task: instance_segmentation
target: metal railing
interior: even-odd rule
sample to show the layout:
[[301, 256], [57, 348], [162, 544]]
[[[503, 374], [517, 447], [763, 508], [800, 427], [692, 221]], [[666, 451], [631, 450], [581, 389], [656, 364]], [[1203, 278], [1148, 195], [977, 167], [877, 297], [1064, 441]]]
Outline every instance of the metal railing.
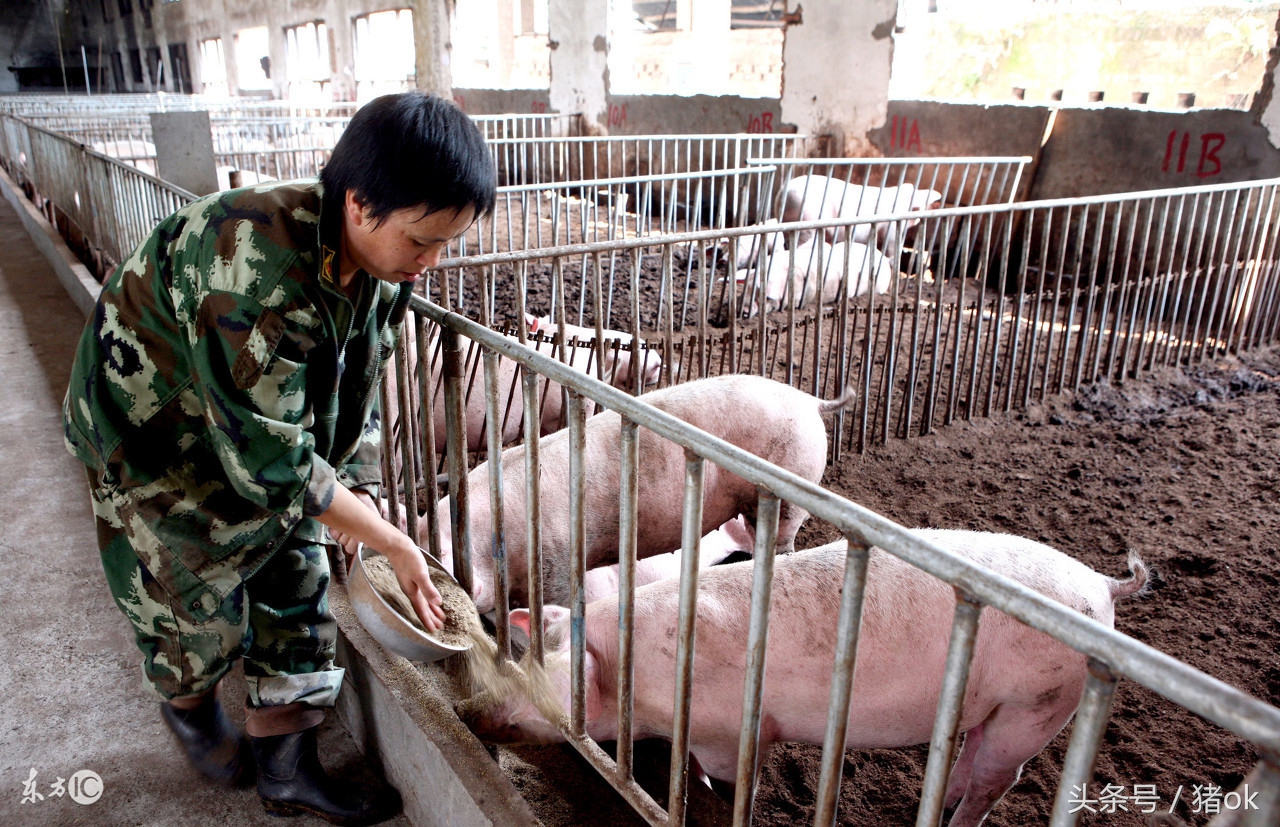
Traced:
[[60, 219], [71, 223], [60, 227], [81, 256], [92, 262], [99, 279], [124, 260], [147, 236], [159, 221], [193, 199], [194, 195], [107, 155], [90, 149], [72, 139], [6, 114], [0, 114], [0, 156], [8, 173], [56, 225]]
[[[698, 596], [696, 555], [686, 556], [681, 576], [671, 768], [665, 811], [632, 775], [635, 609], [636, 498], [631, 496], [639, 471], [638, 435], [641, 428], [685, 448], [683, 537], [686, 548], [694, 547], [700, 534], [703, 468], [709, 462], [759, 487], [755, 580], [750, 603], [752, 649], [744, 655], [745, 681], [733, 823], [750, 824], [760, 742], [760, 689], [764, 686], [772, 579], [774, 546], [779, 500], [788, 501], [838, 528], [848, 541], [814, 825], [834, 825], [870, 547], [876, 546], [956, 588], [956, 607], [916, 824], [938, 825], [943, 813], [943, 796], [954, 753], [980, 609], [988, 605], [1089, 657], [1089, 671], [1063, 767], [1051, 820], [1053, 827], [1078, 824], [1081, 808], [1071, 806], [1071, 795], [1090, 781], [1118, 679], [1130, 679], [1256, 746], [1262, 758], [1248, 780], [1259, 809], [1245, 811], [1243, 825], [1275, 824], [1280, 817], [1280, 710], [1001, 575], [988, 571], [884, 518], [665, 413], [488, 328], [415, 296], [410, 303], [419, 343], [428, 341], [427, 326], [437, 326], [448, 353], [457, 353], [460, 335], [483, 347], [489, 446], [499, 446], [496, 368], [499, 355], [525, 370], [525, 422], [536, 421], [539, 382], [546, 378], [568, 389], [570, 458], [571, 706], [562, 734], [651, 825], [685, 824], [692, 697], [699, 689], [691, 677]], [[587, 515], [577, 492], [585, 485], [585, 399], [621, 415], [619, 644], [617, 683], [619, 734], [615, 759], [587, 735], [585, 699], [584, 525], [602, 515]], [[460, 421], [462, 372], [445, 366], [444, 377], [450, 459], [450, 527], [458, 580], [471, 585], [472, 533], [491, 529], [470, 526]], [[475, 538], [474, 548], [493, 548], [500, 648], [508, 638], [503, 488], [521, 481], [487, 473], [493, 526], [490, 541]], [[433, 552], [440, 555], [435, 486], [427, 485], [426, 524], [419, 525], [416, 487], [387, 476], [393, 519], [403, 511], [412, 533], [426, 532]], [[530, 551], [528, 595], [542, 595], [538, 511], [532, 504], [524, 520]], [[526, 429], [525, 502], [535, 503], [539, 464], [537, 429]], [[396, 359], [401, 402], [427, 383], [415, 384], [402, 352]], [[542, 606], [531, 599], [531, 629], [541, 629]], [[529, 656], [542, 658], [542, 638], [532, 636]], [[400, 444], [407, 449], [416, 437], [406, 430]]]
[[770, 185], [775, 169], [758, 165], [752, 167], [502, 186], [498, 187], [493, 220], [473, 226], [450, 252], [453, 257], [494, 251], [534, 250], [558, 245], [650, 236], [659, 234], [729, 226], [740, 222], [747, 205]]
[[[872, 193], [885, 188], [909, 186], [915, 189], [937, 192], [942, 205], [973, 206], [1017, 201], [1021, 193], [1022, 178], [1032, 158], [1028, 156], [965, 157], [873, 158], [820, 158], [752, 159], [748, 163], [761, 163], [779, 167], [782, 171], [778, 178], [779, 191], [785, 191], [793, 179], [816, 176], [846, 185], [860, 185]], [[820, 181], [796, 189], [802, 199], [807, 196], [838, 204], [842, 194], [825, 189], [831, 184]], [[856, 209], [866, 197], [861, 191], [845, 200], [847, 208]], [[779, 208], [774, 214], [784, 220], [798, 220], [799, 216], [789, 217]]]
[[754, 158], [766, 163], [772, 158], [793, 157], [804, 139], [804, 135], [706, 134], [702, 135], [572, 136], [516, 138], [496, 138], [488, 140], [498, 164], [499, 183], [512, 185], [642, 175], [664, 175], [744, 167]]
[[[1156, 366], [1186, 364], [1275, 341], [1280, 314], [1278, 180], [1086, 198], [933, 210], [870, 218], [821, 220], [575, 244], [529, 252], [495, 253], [442, 262], [442, 275], [456, 295], [486, 296], [480, 279], [513, 285], [516, 300], [478, 312], [473, 304], [459, 306], [472, 316], [516, 325], [522, 313], [560, 312], [552, 303], [570, 295], [566, 318], [573, 324], [602, 326], [641, 336], [662, 351], [665, 384], [722, 373], [751, 372], [784, 381], [818, 396], [833, 398], [851, 383], [859, 389], [859, 404], [852, 417], [836, 418], [836, 444], [863, 450], [869, 443], [930, 432], [942, 424], [1026, 406], [1053, 394], [1107, 379], [1118, 381]], [[873, 238], [886, 229], [903, 240], [885, 256], [888, 278], [872, 290], [862, 261], [847, 254], [807, 262], [794, 254], [802, 235], [835, 231], [854, 237], [861, 227]], [[771, 232], [785, 240], [774, 253], [788, 286], [779, 310], [761, 312], [767, 258], [737, 282], [724, 262], [740, 247], [764, 247]], [[815, 280], [837, 289], [822, 301], [800, 302]]]

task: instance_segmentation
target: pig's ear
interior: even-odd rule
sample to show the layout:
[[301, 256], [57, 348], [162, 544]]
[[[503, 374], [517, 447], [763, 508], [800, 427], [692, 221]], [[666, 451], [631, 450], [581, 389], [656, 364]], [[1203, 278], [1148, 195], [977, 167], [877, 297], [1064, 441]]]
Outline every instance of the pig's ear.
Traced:
[[[543, 606], [543, 628], [547, 629], [557, 621], [568, 618], [570, 614], [569, 609], [553, 604], [548, 604]], [[510, 611], [509, 618], [511, 625], [520, 628], [526, 636], [530, 635], [531, 619], [530, 609], [524, 608], [517, 608]]]
[[518, 608], [510, 611], [509, 616], [510, 624], [523, 630], [526, 636], [530, 636], [530, 628], [531, 622], [530, 613], [527, 608]]
[[[520, 628], [526, 635], [530, 635], [531, 617], [530, 609], [524, 608], [517, 608], [510, 611], [509, 617], [511, 625]], [[548, 604], [543, 606], [543, 628], [546, 629], [560, 619], [568, 618], [570, 613], [568, 609], [552, 604]]]

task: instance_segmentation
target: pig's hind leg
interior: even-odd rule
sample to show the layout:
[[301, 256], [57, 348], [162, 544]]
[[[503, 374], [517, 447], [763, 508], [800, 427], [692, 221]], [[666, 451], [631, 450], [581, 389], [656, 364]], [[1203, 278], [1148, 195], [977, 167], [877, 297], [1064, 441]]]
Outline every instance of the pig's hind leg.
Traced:
[[1018, 780], [1024, 763], [1041, 751], [1073, 715], [1075, 705], [1055, 704], [1048, 708], [1044, 705], [1023, 706], [1006, 703], [997, 706], [983, 722], [966, 733], [964, 744], [952, 770], [946, 796], [946, 806], [957, 805], [948, 827], [976, 827], [982, 823], [991, 809]]
[[807, 511], [793, 504], [783, 500], [780, 504], [779, 520], [775, 546], [777, 554], [786, 554], [795, 551], [795, 538], [803, 523], [808, 519], [809, 515]]

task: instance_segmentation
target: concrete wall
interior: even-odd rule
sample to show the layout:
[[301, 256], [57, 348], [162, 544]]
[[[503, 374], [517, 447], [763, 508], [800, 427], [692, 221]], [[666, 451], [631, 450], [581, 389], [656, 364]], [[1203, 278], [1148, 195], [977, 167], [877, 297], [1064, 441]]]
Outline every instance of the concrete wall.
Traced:
[[607, 0], [557, 0], [549, 8], [550, 68], [551, 81], [549, 97], [552, 110], [560, 112], [582, 112], [586, 125], [603, 127], [607, 118], [609, 26]]
[[870, 134], [877, 151], [890, 157], [1001, 155], [1029, 155], [1035, 159], [1027, 199], [1058, 198], [1240, 181], [1280, 176], [1280, 151], [1271, 142], [1267, 128], [1246, 111], [1216, 109], [1155, 111], [1136, 107], [1088, 106], [1056, 109], [1030, 104], [985, 105], [917, 101], [894, 101], [889, 104], [885, 123]]
[[0, 70], [0, 93], [19, 91], [17, 75], [8, 70], [8, 66], [23, 67], [41, 65], [58, 66], [57, 43], [48, 7], [44, 3], [35, 7], [25, 7], [0, 4], [0, 56], [3, 60]]
[[787, 29], [783, 52], [784, 67], [781, 112], [784, 121], [811, 135], [830, 135], [829, 154], [855, 156], [874, 154], [874, 148], [866, 133], [884, 122], [893, 49], [893, 33], [896, 20], [897, 0], [864, 0], [855, 4], [840, 0], [811, 0], [798, 7], [798, 19]]
[[1047, 198], [1232, 182], [1280, 176], [1280, 153], [1268, 138], [1268, 133], [1249, 112], [1210, 109], [1181, 112], [1147, 112], [1122, 108], [1060, 109], [1051, 135], [1044, 149], [1032, 194], [1035, 198]]
[[1063, 100], [1071, 104], [1086, 103], [1088, 91], [1103, 91], [1107, 102], [1128, 103], [1133, 92], [1148, 92], [1150, 106], [1175, 107], [1180, 92], [1196, 92], [1199, 105], [1217, 108], [1247, 108], [1249, 95], [1257, 91], [1279, 7], [1276, 3], [1229, 4], [1145, 9], [1038, 3], [985, 4], [974, 1], [942, 3], [937, 13], [914, 15], [901, 38], [926, 44], [913, 54], [914, 72], [903, 72], [899, 82], [910, 75], [915, 82], [895, 89], [897, 96], [989, 101], [1010, 99], [1012, 87], [1024, 88], [1027, 101], [1047, 101], [1050, 90], [1063, 90]]

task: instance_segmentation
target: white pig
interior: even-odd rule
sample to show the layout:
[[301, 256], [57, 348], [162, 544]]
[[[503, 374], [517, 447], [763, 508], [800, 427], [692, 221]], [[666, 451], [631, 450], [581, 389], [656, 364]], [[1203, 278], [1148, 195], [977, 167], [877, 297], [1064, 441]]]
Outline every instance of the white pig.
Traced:
[[[727, 375], [688, 382], [647, 393], [643, 401], [816, 484], [824, 472], [828, 439], [822, 417], [850, 403], [852, 392], [828, 403], [782, 383], [753, 375]], [[638, 503], [636, 544], [638, 560], [671, 551], [681, 546], [685, 449], [641, 427], [639, 432]], [[620, 415], [612, 410], [587, 419], [585, 430], [585, 544], [588, 569], [616, 563], [619, 546]], [[540, 441], [539, 465], [544, 601], [563, 604], [569, 597], [569, 433], [563, 430]], [[506, 449], [500, 457], [504, 487], [503, 521], [512, 605], [527, 605], [526, 497], [523, 483], [525, 445]], [[481, 613], [494, 609], [488, 461], [469, 472], [467, 479], [473, 572], [473, 598]], [[703, 534], [741, 514], [754, 523], [759, 490], [753, 484], [709, 462], [704, 467]], [[808, 512], [784, 500], [777, 529], [777, 549], [788, 552]], [[450, 499], [444, 497], [438, 506], [442, 555], [447, 566], [453, 566], [449, 519]]]
[[[960, 724], [965, 742], [950, 774], [945, 803], [955, 808], [950, 827], [975, 827], [1019, 777], [1022, 766], [1061, 730], [1077, 708], [1088, 672], [1085, 656], [989, 607], [982, 612]], [[940, 693], [956, 600], [953, 587], [876, 548], [871, 553], [845, 747], [860, 750], [902, 747], [929, 742]], [[844, 540], [821, 547], [776, 558], [760, 735], [761, 760], [776, 741], [823, 742], [845, 562]], [[696, 624], [696, 651], [689, 746], [701, 769], [712, 778], [732, 784], [736, 775], [753, 569], [751, 562], [714, 567], [700, 574]], [[970, 531], [916, 530], [920, 537], [1014, 580], [1111, 628], [1115, 599], [1143, 591], [1148, 571], [1135, 554], [1129, 557], [1130, 579], [1112, 579], [1047, 546], [1016, 536]], [[680, 581], [666, 580], [638, 589], [635, 598], [635, 648], [646, 655], [634, 685], [634, 737], [672, 737]], [[617, 602], [605, 599], [586, 607], [586, 731], [597, 742], [617, 738]], [[481, 695], [461, 705], [460, 715], [483, 740], [504, 743], [558, 741], [564, 737], [519, 695], [498, 699]], [[565, 710], [570, 707], [568, 610], [547, 606], [546, 670]], [[516, 611], [511, 622], [528, 629], [528, 611]]]
[[[873, 288], [878, 295], [887, 292], [892, 280], [893, 268], [891, 260], [873, 247], [857, 242], [840, 242], [830, 245], [814, 234], [796, 248], [793, 262], [790, 252], [778, 250], [772, 256], [764, 273], [764, 291], [768, 309], [775, 310], [786, 306], [788, 278], [794, 283], [793, 300], [795, 307], [813, 306], [821, 285], [820, 302], [825, 304], [836, 300], [844, 283], [847, 263], [851, 298], [862, 296]], [[736, 276], [737, 283], [753, 285], [755, 279], [752, 270], [740, 270]], [[749, 316], [758, 312], [758, 300], [753, 299]]]
[[[943, 197], [941, 193], [907, 184], [890, 187], [863, 186], [820, 175], [803, 175], [790, 180], [784, 193], [781, 217], [783, 222], [818, 220], [822, 219], [867, 217], [919, 211], [939, 206]], [[870, 243], [870, 223], [855, 226], [853, 240], [862, 243]], [[833, 242], [844, 240], [847, 234], [844, 228], [835, 227], [825, 230], [826, 241]], [[883, 225], [878, 228], [877, 246], [883, 249], [888, 247], [889, 225]], [[918, 222], [910, 221], [908, 227]]]
[[[754, 530], [740, 514], [700, 539], [698, 551], [698, 568], [707, 568], [720, 563], [735, 552], [746, 552], [749, 556], [754, 550]], [[637, 560], [634, 580], [637, 587], [661, 580], [680, 576], [683, 555], [681, 548], [677, 550]], [[585, 574], [584, 585], [584, 599], [587, 603], [616, 596], [619, 590], [619, 564], [588, 569]]]

